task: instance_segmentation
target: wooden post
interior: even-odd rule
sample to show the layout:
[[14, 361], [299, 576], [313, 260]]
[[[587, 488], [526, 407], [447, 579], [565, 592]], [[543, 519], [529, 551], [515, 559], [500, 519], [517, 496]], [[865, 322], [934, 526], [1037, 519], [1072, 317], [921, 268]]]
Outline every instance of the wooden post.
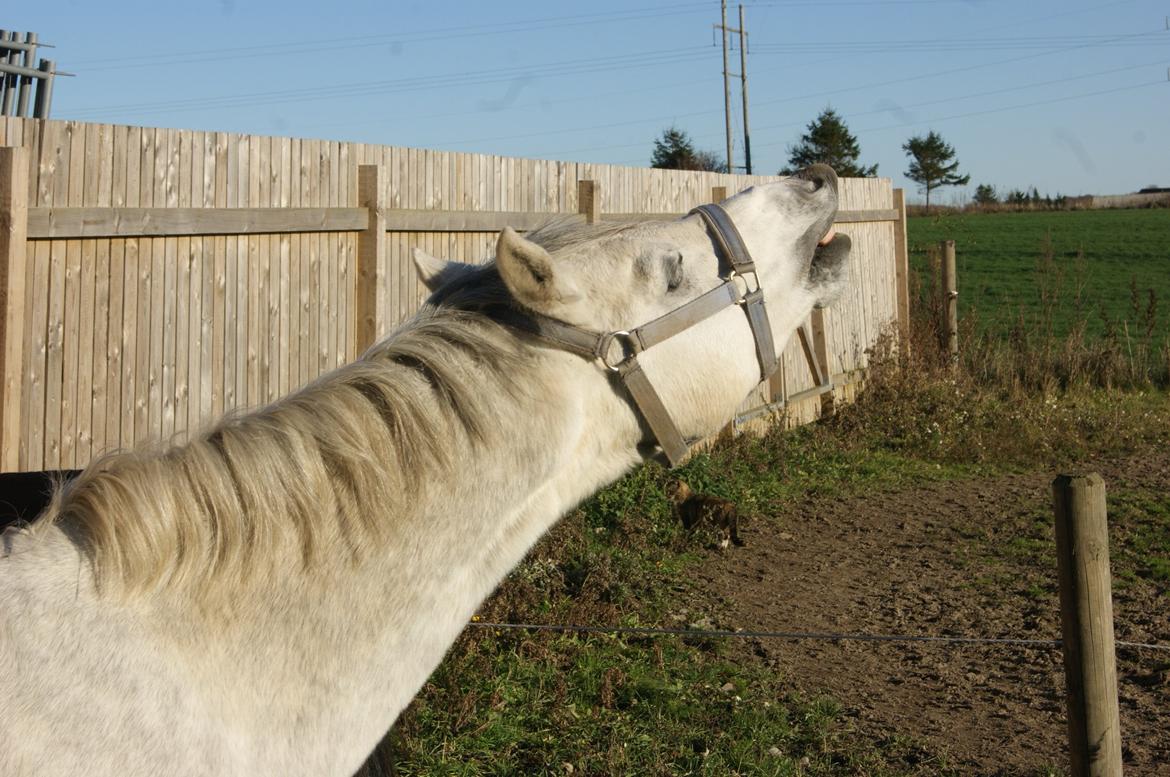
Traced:
[[595, 180], [578, 180], [578, 213], [583, 214], [587, 224], [597, 224], [600, 218], [600, 192]]
[[899, 353], [908, 356], [910, 352], [910, 325], [908, 249], [906, 212], [904, 190], [896, 187], [893, 191], [893, 204], [898, 213], [898, 219], [894, 223], [894, 257], [897, 303], [897, 317], [900, 343], [899, 344]]
[[[832, 369], [829, 362], [829, 358], [825, 317], [825, 308], [814, 308], [811, 313], [810, 322], [813, 350], [821, 372], [820, 380], [821, 384], [827, 383], [832, 384]], [[832, 415], [835, 409], [835, 397], [833, 391], [830, 390], [821, 395], [821, 415]]]
[[19, 470], [19, 449], [23, 371], [24, 309], [26, 276], [28, 259], [27, 236], [28, 154], [24, 148], [0, 146], [0, 472], [13, 472]]
[[[713, 203], [719, 203], [728, 198], [727, 186], [713, 186], [711, 190], [710, 201]], [[734, 417], [728, 424], [723, 427], [717, 435], [717, 439], [732, 439], [736, 433]], [[774, 401], [772, 393], [774, 388], [774, 381], [780, 378], [782, 371], [782, 367], [779, 367], [769, 379], [768, 400], [770, 402]]]
[[1060, 475], [1053, 482], [1054, 509], [1067, 698], [1070, 755], [1073, 777], [1121, 777], [1122, 766], [1108, 542], [1105, 483], [1098, 473], [1086, 475]]
[[943, 296], [943, 311], [945, 320], [946, 334], [945, 348], [952, 361], [957, 361], [958, 355], [958, 322], [956, 262], [955, 241], [951, 240], [945, 240], [940, 245], [942, 255], [941, 270], [941, 289]]
[[378, 317], [377, 312], [379, 267], [385, 272], [387, 255], [386, 246], [386, 179], [381, 167], [377, 165], [358, 165], [358, 207], [366, 208], [369, 214], [366, 229], [358, 234], [357, 266], [354, 274], [355, 292], [355, 340], [350, 358], [356, 358], [376, 341], [378, 334]]

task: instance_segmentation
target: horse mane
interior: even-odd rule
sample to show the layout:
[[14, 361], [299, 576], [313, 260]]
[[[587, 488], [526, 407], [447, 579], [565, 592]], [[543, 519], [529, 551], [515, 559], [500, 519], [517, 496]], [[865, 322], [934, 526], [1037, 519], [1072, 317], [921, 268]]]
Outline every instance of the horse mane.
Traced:
[[[133, 593], [154, 589], [185, 592], [196, 599], [232, 589], [259, 569], [270, 569], [293, 553], [306, 570], [325, 552], [349, 554], [354, 560], [392, 540], [399, 517], [418, 507], [427, 485], [451, 470], [470, 445], [483, 443], [497, 431], [498, 414], [484, 380], [491, 380], [494, 390], [515, 394], [526, 389], [514, 378], [523, 361], [517, 336], [481, 312], [511, 299], [491, 261], [435, 293], [418, 314], [360, 358], [263, 409], [226, 418], [185, 445], [110, 454], [95, 461], [75, 479], [59, 486], [45, 514], [28, 529], [32, 534], [57, 525], [91, 561], [98, 589]], [[554, 250], [620, 230], [621, 226], [587, 227], [562, 221], [529, 235]]]
[[[516, 341], [499, 326], [460, 311], [428, 308], [358, 360], [259, 411], [226, 418], [193, 440], [181, 446], [108, 455], [95, 461], [79, 476], [58, 489], [46, 513], [29, 531], [56, 525], [90, 558], [99, 590], [138, 592], [154, 588], [188, 592], [197, 598], [232, 585], [294, 553], [307, 569], [326, 551], [347, 553], [355, 559], [387, 542], [394, 534], [394, 516], [415, 509], [428, 482], [453, 468], [469, 443], [478, 445], [493, 434], [497, 416], [484, 389], [485, 378], [514, 372], [520, 359]], [[520, 388], [507, 381], [495, 381], [503, 391]]]

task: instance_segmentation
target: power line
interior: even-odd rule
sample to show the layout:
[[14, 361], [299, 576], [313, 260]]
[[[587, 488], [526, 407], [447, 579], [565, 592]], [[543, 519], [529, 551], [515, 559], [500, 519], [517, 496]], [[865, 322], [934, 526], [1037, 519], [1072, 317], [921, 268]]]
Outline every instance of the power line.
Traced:
[[[1164, 64], [1167, 59], [1160, 59], [1155, 61], [1044, 81], [1036, 82], [952, 97], [942, 98], [896, 107], [900, 110], [906, 110], [934, 105], [1002, 94], [1091, 78]], [[859, 117], [887, 113], [890, 109], [884, 107], [868, 111], [850, 113], [846, 118], [851, 120]], [[803, 122], [789, 122], [784, 124], [766, 125], [758, 129], [778, 129], [796, 126], [800, 126]]]
[[890, 52], [980, 51], [1044, 49], [1087, 46], [1102, 47], [1131, 47], [1135, 45], [1163, 45], [1167, 42], [1162, 32], [1147, 32], [1121, 37], [1114, 35], [1043, 36], [1021, 38], [936, 38], [916, 39], [803, 41], [758, 44], [752, 48], [757, 53], [793, 53], [824, 52], [864, 54]]
[[1167, 82], [1166, 78], [1138, 84], [1044, 100], [991, 109], [963, 113], [917, 121], [907, 122], [879, 127], [863, 128], [859, 132], [875, 132], [915, 125], [926, 124], [1022, 109], [1053, 104], [1091, 97], [1101, 96], [1140, 89], [1152, 86], [1164, 86]]
[[305, 54], [332, 50], [384, 46], [396, 43], [412, 43], [533, 31], [591, 24], [603, 24], [672, 15], [696, 14], [706, 12], [710, 4], [696, 2], [625, 9], [617, 12], [603, 12], [505, 22], [423, 29], [415, 32], [292, 41], [246, 46], [207, 49], [80, 61], [79, 66], [97, 62], [98, 67], [87, 68], [87, 72], [132, 68], [145, 64], [160, 66], [179, 64], [207, 64], [210, 58], [220, 60]]
[[[799, 101], [805, 99], [820, 99], [825, 97], [946, 76], [1006, 64], [1013, 64], [1054, 54], [1094, 47], [1094, 44], [1079, 44], [1065, 49], [987, 62], [882, 81], [855, 85], [834, 90], [814, 92], [770, 100], [754, 101], [756, 107]], [[714, 115], [718, 110], [708, 109], [664, 116], [652, 117], [589, 127], [578, 126], [564, 130], [553, 130], [521, 136], [507, 136], [495, 137], [490, 140], [505, 140], [573, 133], [593, 129], [606, 129], [622, 126], [655, 123], [687, 117]], [[547, 156], [562, 155], [574, 153], [641, 147], [644, 143], [630, 143], [560, 151], [546, 152]], [[760, 129], [773, 129], [799, 125], [802, 123], [795, 122], [787, 124], [771, 125]], [[1108, 40], [1151, 34], [1144, 32], [1115, 36]], [[454, 142], [457, 145], [476, 142], [481, 139]], [[1106, 71], [1099, 73], [1076, 77], [1083, 78], [1117, 71]], [[974, 95], [966, 95], [945, 100], [969, 99]], [[756, 74], [771, 72], [776, 69], [755, 70]], [[1011, 87], [1003, 91], [1013, 91], [1023, 87]], [[715, 135], [711, 134], [698, 137], [712, 139]], [[761, 145], [772, 146], [779, 144], [772, 142]]]
[[[972, 112], [936, 118], [919, 120], [858, 131], [877, 131], [899, 127], [943, 121], [990, 113], [1000, 112], [1101, 95], [1159, 84], [1165, 84], [1165, 79], [1141, 84], [1079, 94], [1043, 101]], [[587, 148], [582, 148], [548, 152], [542, 152], [547, 156], [638, 147], [643, 147], [646, 143], [633, 143]], [[1047, 81], [1022, 87], [1013, 87], [977, 95], [967, 95], [943, 99], [929, 102], [935, 104], [954, 101], [1001, 92], [1015, 91], [1022, 88], [1035, 88], [1049, 83]], [[1097, 73], [1060, 80], [1073, 80], [1095, 76], [1116, 71], [1104, 71], [1104, 73]], [[769, 147], [779, 145], [786, 141], [773, 141], [756, 145], [760, 147]], [[787, 124], [766, 127], [772, 129], [793, 126], [800, 126], [801, 122], [794, 122]], [[714, 133], [697, 137], [709, 139], [715, 137]], [[885, 112], [884, 110], [868, 112], [856, 115]], [[1134, 68], [1121, 68], [1125, 70]], [[906, 107], [919, 107], [912, 105]]]
[[76, 110], [73, 115], [80, 117], [135, 111], [144, 112], [162, 112], [273, 104], [285, 102], [297, 102], [310, 99], [326, 99], [449, 87], [487, 84], [524, 78], [535, 78], [534, 71], [541, 77], [656, 66], [694, 60], [697, 55], [708, 51], [706, 46], [621, 55], [603, 58], [596, 57], [488, 70], [467, 71], [440, 75], [359, 83], [346, 86], [328, 86], [258, 92], [168, 101], [118, 105]]

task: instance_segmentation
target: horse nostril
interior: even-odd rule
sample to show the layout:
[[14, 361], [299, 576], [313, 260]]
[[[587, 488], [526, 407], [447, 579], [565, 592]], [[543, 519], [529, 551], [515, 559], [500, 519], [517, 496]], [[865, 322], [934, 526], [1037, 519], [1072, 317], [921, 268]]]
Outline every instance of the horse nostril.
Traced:
[[835, 192], [837, 189], [837, 176], [834, 170], [828, 164], [817, 163], [806, 168], [796, 174], [796, 177], [810, 181], [814, 184], [816, 191], [827, 185]]

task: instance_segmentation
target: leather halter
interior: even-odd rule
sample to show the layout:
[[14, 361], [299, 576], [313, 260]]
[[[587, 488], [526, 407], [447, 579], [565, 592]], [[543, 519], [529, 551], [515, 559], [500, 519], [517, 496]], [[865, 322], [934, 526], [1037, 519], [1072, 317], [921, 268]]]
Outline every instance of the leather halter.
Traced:
[[701, 217], [729, 269], [722, 277], [722, 284], [656, 319], [630, 330], [600, 332], [580, 327], [528, 310], [499, 317], [501, 322], [526, 332], [554, 346], [600, 362], [619, 377], [673, 467], [685, 460], [689, 447], [637, 359], [638, 354], [693, 326], [732, 305], [743, 306], [753, 333], [761, 380], [767, 379], [777, 368], [778, 362], [762, 292], [751, 255], [729, 215], [719, 204], [705, 204], [690, 211]]

